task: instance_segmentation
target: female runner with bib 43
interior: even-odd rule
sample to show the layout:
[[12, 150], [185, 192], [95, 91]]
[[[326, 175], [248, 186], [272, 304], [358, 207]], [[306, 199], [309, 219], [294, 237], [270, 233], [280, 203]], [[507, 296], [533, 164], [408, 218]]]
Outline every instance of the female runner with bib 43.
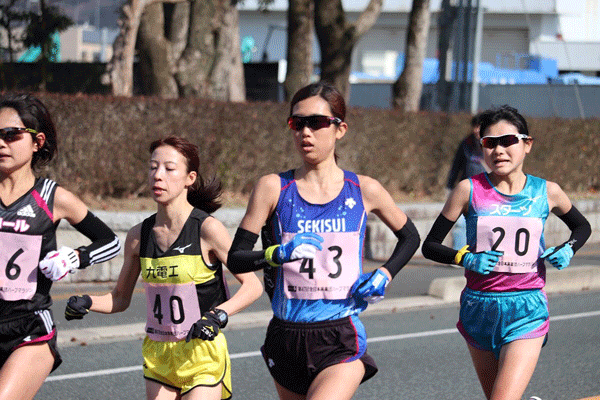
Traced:
[[[390, 281], [410, 259], [419, 246], [419, 235], [411, 221], [396, 205], [388, 192], [374, 179], [343, 170], [336, 163], [335, 144], [347, 133], [348, 125], [344, 120], [346, 111], [343, 97], [334, 87], [320, 82], [301, 88], [292, 99], [288, 121], [292, 137], [302, 161], [300, 168], [261, 177], [255, 186], [245, 215], [236, 233], [229, 255], [229, 268], [236, 273], [264, 268], [266, 290], [270, 297], [274, 315], [269, 325], [262, 353], [281, 399], [350, 399], [360, 384], [378, 372], [374, 360], [366, 353], [366, 331], [358, 316], [370, 302], [381, 300]], [[362, 272], [362, 253], [367, 216], [371, 212], [375, 213], [397, 236], [398, 243], [391, 257], [381, 268], [369, 273]], [[263, 228], [263, 251], [252, 250]]]

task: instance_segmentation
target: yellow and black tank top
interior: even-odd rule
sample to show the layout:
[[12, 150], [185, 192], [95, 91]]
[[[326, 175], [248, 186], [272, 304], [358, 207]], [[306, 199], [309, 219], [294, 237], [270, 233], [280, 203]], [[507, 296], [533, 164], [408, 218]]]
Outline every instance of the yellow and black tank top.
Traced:
[[141, 230], [140, 253], [141, 272], [146, 294], [147, 306], [147, 317], [146, 332], [149, 338], [158, 341], [176, 341], [184, 339], [193, 323], [197, 321], [204, 312], [226, 301], [228, 295], [221, 262], [210, 265], [203, 259], [200, 242], [202, 223], [211, 216], [202, 210], [194, 208], [174, 243], [164, 252], [158, 247], [153, 229], [156, 219], [156, 213], [143, 221]]

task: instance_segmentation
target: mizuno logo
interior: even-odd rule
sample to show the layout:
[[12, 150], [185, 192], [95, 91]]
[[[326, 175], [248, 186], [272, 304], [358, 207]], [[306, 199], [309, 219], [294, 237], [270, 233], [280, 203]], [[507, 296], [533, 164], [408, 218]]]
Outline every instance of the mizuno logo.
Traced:
[[27, 205], [19, 210], [17, 213], [17, 215], [21, 216], [34, 218], [36, 215], [31, 205]]
[[177, 247], [172, 250], [176, 250], [180, 252], [180, 254], [183, 254], [186, 248], [190, 247], [192, 245], [190, 244], [186, 245], [188, 246], [178, 247]]

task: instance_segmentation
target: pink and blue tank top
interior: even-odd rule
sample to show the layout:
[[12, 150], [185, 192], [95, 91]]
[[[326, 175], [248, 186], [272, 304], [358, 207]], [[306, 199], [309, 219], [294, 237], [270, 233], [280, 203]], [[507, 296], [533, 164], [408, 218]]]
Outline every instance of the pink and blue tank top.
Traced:
[[471, 177], [471, 192], [468, 212], [466, 216], [467, 226], [467, 241], [472, 252], [495, 250], [503, 252], [493, 271], [488, 276], [465, 270], [468, 288], [480, 291], [513, 291], [535, 289], [544, 288], [546, 271], [544, 263], [540, 256], [545, 249], [544, 236], [544, 225], [549, 213], [546, 180], [526, 174], [526, 184], [520, 193], [513, 195], [505, 195], [498, 191], [490, 181], [487, 172]]
[[359, 181], [357, 175], [348, 171], [344, 171], [344, 185], [337, 197], [326, 204], [313, 204], [306, 201], [299, 195], [294, 176], [295, 171], [291, 170], [280, 174], [281, 188], [278, 204], [263, 233], [269, 238], [268, 243], [287, 243], [297, 234], [305, 232], [314, 232], [323, 237], [322, 250], [318, 251], [314, 260], [303, 259], [285, 263], [280, 267], [265, 268], [265, 280], [267, 292], [271, 298], [272, 308], [275, 316], [280, 319], [295, 322], [313, 322], [338, 319], [359, 313], [350, 294], [350, 288], [362, 272], [362, 255], [367, 216], [363, 203]]

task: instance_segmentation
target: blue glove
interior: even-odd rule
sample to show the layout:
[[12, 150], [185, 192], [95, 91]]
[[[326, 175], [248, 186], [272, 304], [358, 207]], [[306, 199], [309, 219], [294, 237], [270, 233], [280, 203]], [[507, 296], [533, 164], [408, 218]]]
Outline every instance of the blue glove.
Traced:
[[541, 256], [542, 259], [547, 259], [556, 269], [560, 270], [568, 266], [572, 257], [573, 257], [574, 253], [570, 244], [568, 242], [556, 247], [548, 248]]
[[265, 253], [265, 257], [270, 264], [280, 265], [287, 262], [305, 258], [310, 259], [314, 259], [317, 250], [322, 250], [321, 242], [324, 240], [320, 235], [310, 232], [294, 235], [291, 241], [285, 244], [269, 247]]
[[503, 255], [503, 252], [496, 251], [492, 250], [474, 253], [469, 252], [465, 253], [462, 259], [461, 264], [467, 269], [480, 274], [485, 275], [489, 274], [491, 272], [501, 256]]
[[360, 299], [372, 304], [381, 301], [384, 297], [386, 288], [390, 281], [385, 273], [378, 269], [370, 273], [365, 273], [360, 275], [360, 276], [353, 285], [351, 289], [352, 296], [356, 299]]

